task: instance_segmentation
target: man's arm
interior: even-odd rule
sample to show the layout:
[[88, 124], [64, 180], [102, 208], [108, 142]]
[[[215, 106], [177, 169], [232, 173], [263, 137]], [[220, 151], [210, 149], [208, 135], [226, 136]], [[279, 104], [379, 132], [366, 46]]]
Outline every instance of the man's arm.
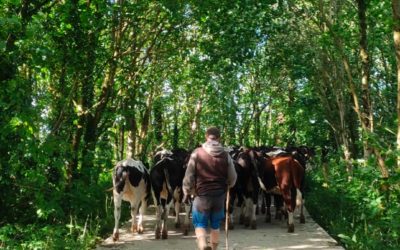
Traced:
[[183, 181], [183, 190], [184, 196], [186, 196], [190, 195], [195, 183], [195, 171], [197, 155], [197, 151], [195, 150], [191, 155], [189, 160]]

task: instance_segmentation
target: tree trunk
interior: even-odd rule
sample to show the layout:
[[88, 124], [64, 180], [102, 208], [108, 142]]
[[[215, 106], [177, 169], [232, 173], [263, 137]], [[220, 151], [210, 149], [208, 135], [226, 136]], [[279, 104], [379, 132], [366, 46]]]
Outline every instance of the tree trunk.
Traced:
[[148, 97], [146, 102], [146, 106], [141, 119], [141, 123], [139, 135], [139, 140], [138, 155], [142, 158], [143, 158], [147, 151], [147, 147], [149, 142], [147, 139], [150, 122], [151, 112], [153, 107], [154, 91], [154, 86], [151, 86], [151, 89]]
[[[324, 2], [320, 1], [320, 8], [322, 21], [323, 21], [331, 32], [334, 43], [341, 58], [344, 69], [346, 73], [347, 79], [348, 77], [348, 82], [354, 105], [354, 109], [356, 113], [361, 126], [363, 132], [366, 133], [369, 131], [364, 122], [359, 103], [359, 99], [354, 82], [349, 61], [344, 50], [342, 39], [337, 35], [335, 30], [332, 24], [325, 16], [323, 9], [323, 3]], [[381, 153], [379, 149], [375, 146], [370, 145], [371, 148], [378, 160], [379, 169], [383, 178], [387, 178], [388, 171]]]
[[[288, 130], [289, 134], [286, 142], [287, 146], [291, 146], [295, 145], [296, 135], [296, 127], [294, 119], [291, 117], [295, 117], [293, 113], [288, 120]], [[288, 112], [290, 115], [293, 111], [294, 96], [295, 92], [295, 85], [294, 81], [291, 80], [289, 83], [288, 88]]]
[[127, 158], [135, 158], [136, 154], [136, 149], [137, 127], [136, 122], [135, 115], [136, 114], [132, 113], [127, 117], [126, 118], [128, 126], [128, 141]]
[[[125, 119], [127, 127], [128, 132], [127, 145], [127, 158], [135, 158], [137, 155], [137, 147], [138, 135], [137, 118], [136, 120], [137, 114], [136, 110], [137, 108], [136, 100], [138, 91], [137, 88], [137, 84], [132, 84], [134, 85], [127, 89], [123, 95], [126, 96], [125, 103], [129, 103], [131, 105], [125, 105], [125, 109], [123, 113], [125, 114]], [[131, 78], [129, 78], [128, 83], [133, 82]]]
[[[177, 104], [175, 101], [174, 108], [174, 117], [173, 134], [172, 147], [174, 148], [178, 148], [179, 144], [179, 136], [178, 119], [178, 111]], [[189, 149], [191, 149], [190, 147]]]
[[154, 111], [153, 109], [154, 115], [154, 130], [156, 143], [158, 146], [161, 142], [162, 144], [163, 134], [163, 122], [162, 111], [163, 113], [162, 104], [162, 100], [159, 98], [155, 101], [154, 106]]
[[[362, 65], [361, 88], [361, 94], [362, 106], [363, 108], [361, 113], [362, 121], [364, 124], [367, 133], [371, 133], [373, 126], [373, 118], [370, 99], [369, 83], [370, 73], [369, 56], [368, 52], [367, 39], [367, 30], [366, 9], [367, 9], [365, 0], [357, 0], [358, 6], [358, 13], [360, 29], [360, 53], [359, 53]], [[363, 141], [364, 155], [366, 161], [369, 157], [371, 150], [368, 144], [368, 140], [364, 139]]]
[[118, 149], [118, 155], [117, 160], [122, 160], [124, 158], [125, 140], [125, 124], [121, 124], [119, 128], [118, 135], [119, 139], [118, 142], [119, 142], [117, 147]]
[[[400, 2], [397, 0], [392, 0], [392, 8], [394, 25], [393, 30], [393, 35], [395, 51], [395, 55], [397, 64], [397, 119], [397, 128], [398, 126], [397, 133], [397, 151], [400, 152]], [[400, 156], [398, 156], [397, 159], [397, 169], [400, 169]]]

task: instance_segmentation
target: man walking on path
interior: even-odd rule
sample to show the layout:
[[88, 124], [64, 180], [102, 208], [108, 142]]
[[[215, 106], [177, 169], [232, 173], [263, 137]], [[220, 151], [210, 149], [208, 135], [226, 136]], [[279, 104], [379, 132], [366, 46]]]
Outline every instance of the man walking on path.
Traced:
[[[188, 163], [186, 173], [183, 182], [184, 201], [192, 192], [193, 188], [196, 196], [194, 200], [192, 215], [199, 250], [216, 250], [219, 242], [220, 224], [224, 216], [224, 205], [227, 189], [234, 185], [237, 177], [232, 159], [220, 143], [220, 132], [218, 128], [214, 127], [209, 127], [206, 132], [206, 142], [200, 147], [193, 152]], [[207, 245], [206, 237], [209, 220], [211, 229], [210, 236], [211, 247]]]

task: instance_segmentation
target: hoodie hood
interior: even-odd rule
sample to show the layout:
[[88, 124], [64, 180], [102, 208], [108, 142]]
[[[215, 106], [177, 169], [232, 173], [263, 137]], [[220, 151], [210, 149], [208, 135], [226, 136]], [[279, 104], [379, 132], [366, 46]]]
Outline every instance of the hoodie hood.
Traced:
[[206, 152], [212, 156], [217, 156], [225, 152], [225, 148], [217, 141], [211, 140], [209, 140], [202, 144], [202, 147]]

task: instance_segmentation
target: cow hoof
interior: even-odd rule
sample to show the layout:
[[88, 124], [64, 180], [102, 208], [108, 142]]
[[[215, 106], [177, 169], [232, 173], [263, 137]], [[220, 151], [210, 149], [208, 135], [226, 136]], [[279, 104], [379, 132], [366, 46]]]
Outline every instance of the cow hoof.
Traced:
[[267, 215], [265, 221], [267, 223], [271, 223], [271, 215]]
[[135, 223], [135, 225], [132, 225], [131, 230], [132, 233], [134, 233], [138, 232], [138, 227]]
[[161, 237], [161, 231], [160, 230], [156, 230], [155, 235], [155, 239], [160, 239]]
[[249, 227], [250, 225], [250, 218], [248, 217], [246, 217], [244, 221], [244, 225], [245, 227]]
[[245, 217], [242, 215], [240, 215], [239, 222], [239, 224], [244, 224], [245, 220]]
[[143, 234], [144, 230], [144, 229], [141, 225], [138, 229], [138, 233], [141, 234]]
[[163, 230], [162, 233], [162, 239], [167, 239], [168, 237], [168, 232], [165, 230]]
[[301, 215], [300, 218], [300, 223], [305, 224], [305, 219], [304, 215]]
[[288, 224], [288, 233], [293, 233], [294, 231], [294, 224], [290, 224], [289, 226]]
[[119, 240], [119, 233], [117, 232], [113, 234], [113, 241], [115, 242]]
[[188, 235], [190, 227], [189, 224], [183, 224], [182, 231], [183, 229], [183, 233], [186, 237]]
[[179, 223], [175, 223], [175, 228], [180, 228], [181, 224], [178, 222]]
[[257, 225], [256, 221], [252, 221], [251, 224], [251, 229], [254, 229], [252, 230], [257, 229]]

